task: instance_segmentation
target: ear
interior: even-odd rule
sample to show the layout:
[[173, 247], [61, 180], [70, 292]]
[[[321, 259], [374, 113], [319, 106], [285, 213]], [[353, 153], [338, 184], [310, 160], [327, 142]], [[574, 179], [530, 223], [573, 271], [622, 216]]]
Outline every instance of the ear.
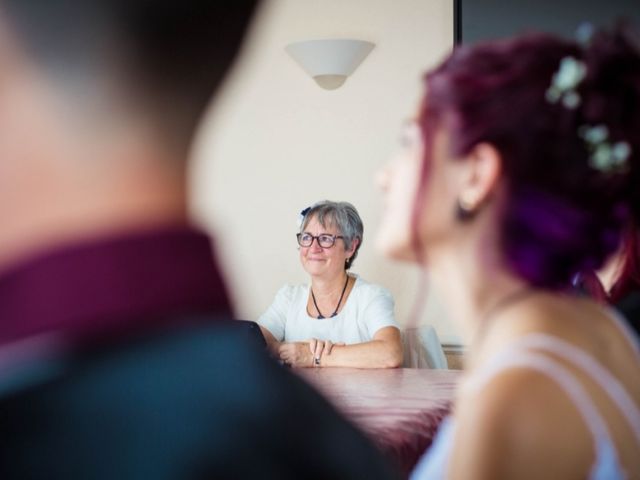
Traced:
[[458, 200], [462, 206], [470, 211], [475, 211], [488, 199], [495, 190], [501, 177], [502, 165], [502, 158], [500, 153], [492, 144], [486, 143], [478, 143], [464, 159], [466, 166], [465, 171], [462, 176], [462, 184], [460, 188]]
[[351, 257], [356, 250], [360, 243], [360, 238], [356, 237], [352, 242], [351, 247], [346, 253], [348, 257]]

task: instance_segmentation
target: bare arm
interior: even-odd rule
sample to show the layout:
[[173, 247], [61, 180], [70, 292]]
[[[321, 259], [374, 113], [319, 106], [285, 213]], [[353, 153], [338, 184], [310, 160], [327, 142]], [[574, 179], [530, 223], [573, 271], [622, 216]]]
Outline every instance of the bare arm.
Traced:
[[277, 356], [286, 363], [295, 367], [342, 367], [365, 368], [395, 368], [401, 366], [403, 359], [403, 353], [399, 330], [394, 327], [385, 327], [376, 332], [372, 341], [349, 345], [337, 344], [327, 341], [312, 339], [302, 342], [281, 342], [277, 348]]
[[373, 340], [361, 343], [349, 345], [327, 345], [327, 342], [317, 341], [314, 357], [320, 359], [320, 366], [325, 367], [384, 368], [396, 368], [401, 366], [403, 361], [403, 351], [400, 332], [396, 327], [383, 327], [374, 334]]
[[269, 330], [261, 326], [259, 326], [267, 345], [267, 348], [270, 353], [277, 358], [278, 356], [278, 350], [281, 344], [273, 335]]

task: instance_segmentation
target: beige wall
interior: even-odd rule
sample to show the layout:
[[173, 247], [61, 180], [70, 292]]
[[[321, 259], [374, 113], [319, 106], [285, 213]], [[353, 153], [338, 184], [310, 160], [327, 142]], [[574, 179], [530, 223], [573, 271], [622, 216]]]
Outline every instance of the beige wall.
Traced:
[[[396, 312], [401, 323], [406, 323], [417, 295], [417, 272], [414, 267], [395, 264], [377, 255], [372, 242], [379, 220], [380, 197], [373, 184], [374, 173], [393, 154], [402, 121], [413, 114], [421, 94], [420, 74], [450, 51], [452, 43], [453, 16], [451, 0], [272, 0], [264, 5], [241, 61], [204, 124], [197, 144], [192, 174], [193, 210], [204, 226], [215, 230], [221, 259], [229, 280], [239, 316], [254, 320], [270, 304], [277, 289], [283, 284], [307, 281], [299, 264], [294, 235], [298, 212], [319, 199], [346, 200], [357, 205], [365, 225], [364, 243], [353, 270], [368, 280], [389, 287], [396, 299]], [[377, 46], [345, 85], [336, 91], [323, 91], [288, 56], [283, 48], [290, 42], [306, 39], [352, 37], [374, 42]], [[443, 342], [458, 343], [457, 330], [445, 319], [435, 299], [429, 297], [422, 321], [434, 324]]]

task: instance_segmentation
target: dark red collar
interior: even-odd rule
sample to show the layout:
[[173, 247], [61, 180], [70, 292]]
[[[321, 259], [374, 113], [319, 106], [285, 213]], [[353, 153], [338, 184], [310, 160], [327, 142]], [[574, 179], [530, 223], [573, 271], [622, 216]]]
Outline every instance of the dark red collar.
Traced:
[[8, 343], [42, 334], [57, 333], [69, 338], [117, 335], [130, 331], [145, 330], [195, 314], [230, 315], [230, 306], [224, 285], [213, 256], [210, 238], [202, 233], [187, 227], [173, 227], [151, 231], [120, 235], [66, 247], [34, 258], [0, 274], [0, 346]]

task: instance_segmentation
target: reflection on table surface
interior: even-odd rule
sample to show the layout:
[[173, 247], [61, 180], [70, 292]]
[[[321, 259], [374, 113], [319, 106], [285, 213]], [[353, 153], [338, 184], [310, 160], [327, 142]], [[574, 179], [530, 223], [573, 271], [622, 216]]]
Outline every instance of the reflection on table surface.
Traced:
[[366, 433], [391, 459], [406, 474], [411, 470], [422, 454], [430, 445], [442, 419], [449, 413], [453, 402], [456, 386], [463, 372], [450, 370], [318, 368], [314, 369], [295, 369], [299, 374], [322, 393], [349, 419]]

